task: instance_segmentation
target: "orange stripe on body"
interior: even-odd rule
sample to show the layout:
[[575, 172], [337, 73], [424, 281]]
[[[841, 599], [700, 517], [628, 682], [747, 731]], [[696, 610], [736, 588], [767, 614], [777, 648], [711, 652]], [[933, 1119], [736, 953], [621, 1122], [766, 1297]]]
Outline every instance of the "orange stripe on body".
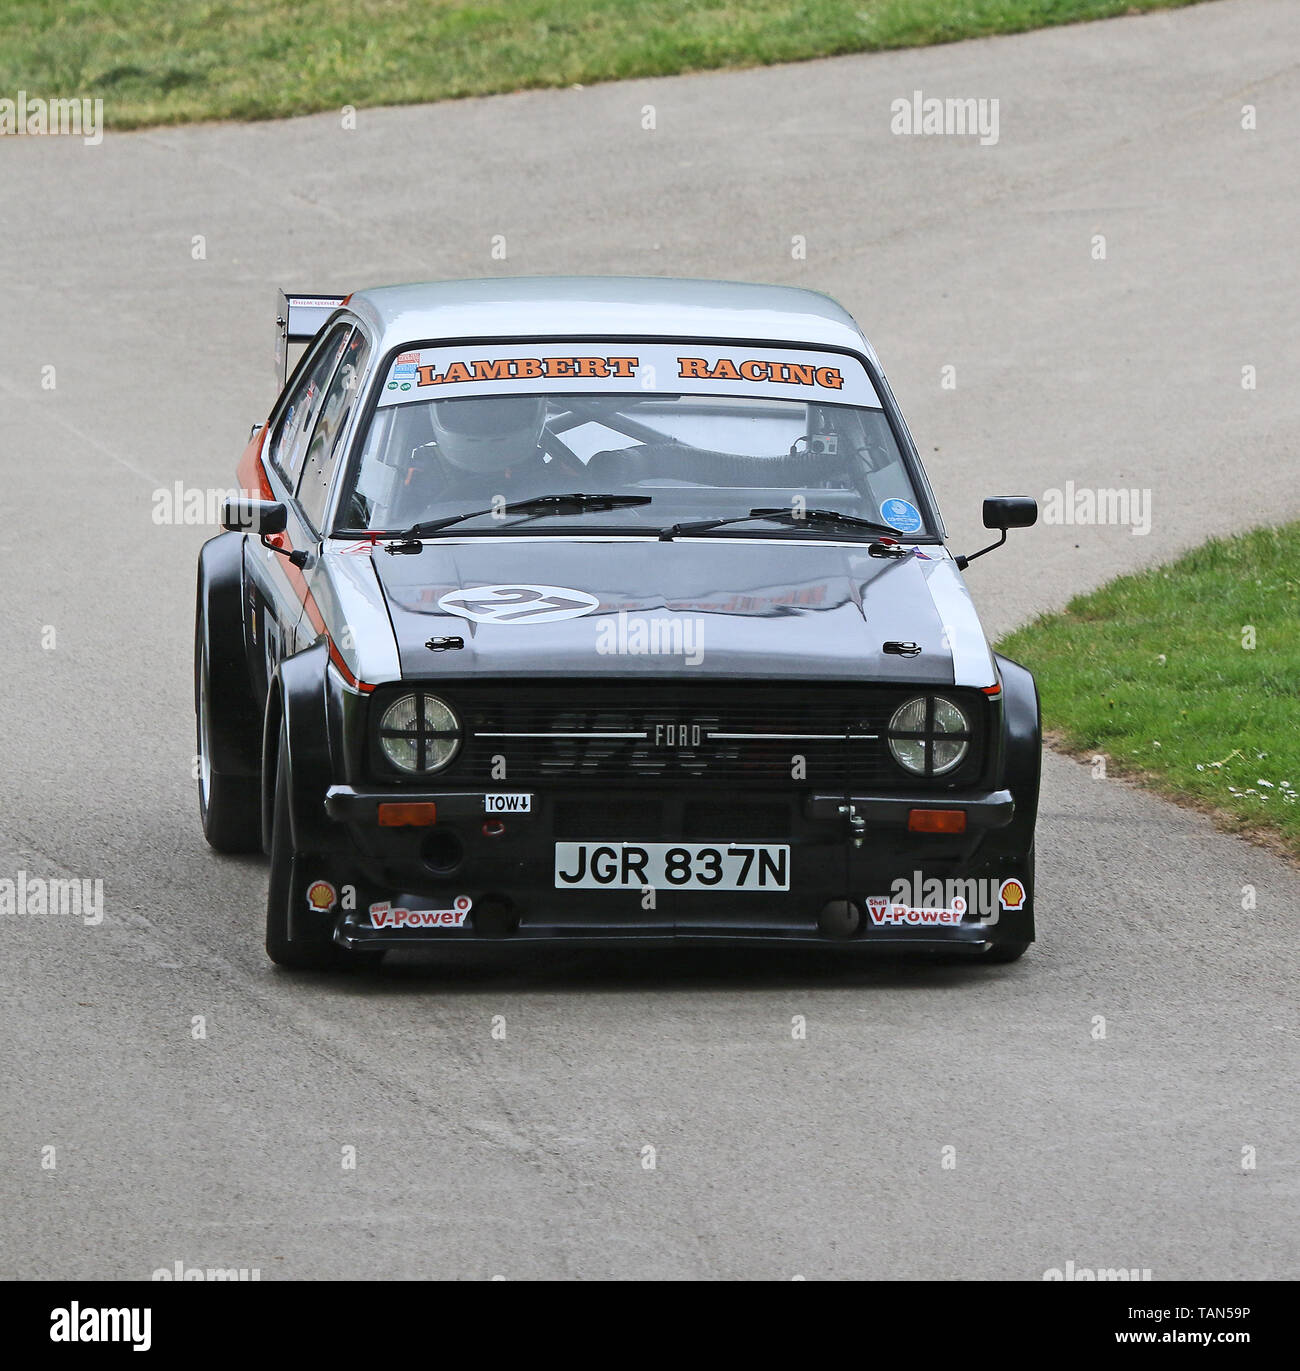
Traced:
[[[351, 686], [364, 693], [372, 692], [376, 686], [360, 680], [352, 673], [335, 643], [326, 630], [326, 623], [301, 570], [284, 558], [284, 569], [290, 584], [314, 629], [325, 636], [331, 661]], [[250, 442], [239, 461], [236, 474], [242, 491], [251, 498], [274, 500], [274, 494], [265, 465], [263, 454], [268, 428], [264, 426]], [[274, 535], [269, 541], [286, 552], [293, 550], [286, 535]]]
[[273, 492], [262, 459], [268, 428], [265, 424], [259, 432], [248, 444], [237, 466], [236, 473], [241, 490], [247, 497], [268, 500], [273, 499]]

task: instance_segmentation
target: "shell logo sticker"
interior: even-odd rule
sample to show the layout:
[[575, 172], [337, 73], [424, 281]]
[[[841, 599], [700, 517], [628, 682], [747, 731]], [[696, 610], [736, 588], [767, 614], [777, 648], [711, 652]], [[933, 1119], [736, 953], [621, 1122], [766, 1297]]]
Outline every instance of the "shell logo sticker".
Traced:
[[1003, 910], [1018, 910], [1023, 907], [1026, 897], [1025, 888], [1021, 882], [1013, 878], [1008, 878], [1002, 882], [999, 891], [999, 904]]
[[520, 585], [498, 584], [448, 592], [438, 599], [437, 604], [443, 612], [486, 624], [548, 623], [582, 616], [599, 607], [600, 599], [584, 591], [554, 586], [529, 584]]
[[335, 905], [337, 901], [337, 894], [335, 888], [330, 882], [323, 880], [316, 880], [308, 888], [306, 895], [308, 906], [314, 911], [324, 913], [329, 912]]

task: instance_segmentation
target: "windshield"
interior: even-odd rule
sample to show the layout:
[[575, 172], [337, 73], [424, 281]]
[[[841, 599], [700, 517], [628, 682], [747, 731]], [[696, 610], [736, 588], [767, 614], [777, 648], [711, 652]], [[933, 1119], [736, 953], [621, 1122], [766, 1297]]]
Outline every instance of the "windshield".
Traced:
[[[529, 346], [524, 357], [504, 346], [408, 349], [392, 361], [336, 520], [339, 529], [391, 532], [481, 509], [496, 510], [455, 526], [455, 535], [498, 534], [517, 524], [523, 532], [652, 532], [674, 523], [743, 516], [754, 507], [830, 510], [889, 525], [906, 536], [929, 536], [909, 473], [868, 376], [857, 360], [838, 354], [750, 348], [706, 349], [687, 344]], [[580, 493], [649, 496], [649, 502], [620, 508], [564, 509], [540, 520], [503, 512], [504, 506], [546, 495]], [[731, 535], [845, 537], [844, 529], [823, 525], [803, 530], [756, 520]]]

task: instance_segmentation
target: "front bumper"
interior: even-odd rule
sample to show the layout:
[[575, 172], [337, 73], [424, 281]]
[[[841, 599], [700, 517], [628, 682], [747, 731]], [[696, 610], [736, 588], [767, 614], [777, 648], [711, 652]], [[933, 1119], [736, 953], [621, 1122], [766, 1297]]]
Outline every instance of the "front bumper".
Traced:
[[[966, 812], [968, 830], [974, 834], [1009, 825], [1014, 813], [1014, 801], [1009, 790], [937, 794], [933, 792], [857, 794], [811, 793], [798, 801], [805, 815], [812, 821], [834, 821], [843, 815], [841, 807], [848, 803], [871, 823], [906, 826], [909, 813], [915, 809], [962, 809]], [[398, 801], [409, 803], [431, 802], [437, 806], [439, 818], [465, 820], [485, 816], [484, 792], [450, 792], [363, 788], [335, 785], [327, 793], [325, 807], [330, 818], [357, 828], [379, 828], [378, 811], [380, 804]]]
[[[1028, 876], [1028, 856], [998, 841], [1014, 815], [1014, 799], [1008, 790], [858, 794], [762, 792], [744, 796], [669, 791], [532, 793], [528, 813], [489, 814], [483, 791], [435, 791], [335, 785], [329, 789], [324, 806], [340, 838], [325, 860], [332, 880], [355, 888], [355, 900], [336, 915], [334, 939], [347, 948], [555, 941], [572, 947], [702, 945], [837, 947], [862, 951], [943, 950], [977, 955], [996, 941], [1033, 939], [1032, 892], [1020, 910], [972, 907], [961, 920], [939, 927], [878, 926], [867, 915], [867, 897], [887, 897], [899, 882], [997, 881]], [[791, 849], [788, 891], [717, 891], [656, 888], [648, 900], [644, 888], [556, 889], [555, 843], [573, 841], [781, 844]], [[457, 896], [470, 901], [473, 909], [462, 925], [375, 928], [369, 912], [373, 901], [422, 912], [449, 908]], [[908, 831], [908, 816], [916, 809], [962, 809], [967, 817], [963, 834], [917, 834]], [[393, 801], [436, 804], [438, 821], [430, 827], [383, 827], [378, 806]], [[856, 908], [859, 926], [833, 916], [836, 905]]]
[[334, 942], [348, 950], [393, 950], [409, 946], [497, 949], [524, 944], [585, 950], [608, 949], [615, 946], [637, 951], [686, 947], [775, 948], [825, 951], [832, 948], [858, 956], [929, 952], [978, 957], [1008, 936], [994, 937], [986, 932], [904, 936], [874, 934], [851, 939], [835, 938], [819, 932], [740, 929], [723, 933], [700, 932], [688, 926], [651, 930], [613, 925], [596, 931], [523, 923], [510, 933], [486, 936], [467, 929], [436, 933], [413, 929], [378, 931], [366, 925], [364, 913], [346, 915], [335, 925]]

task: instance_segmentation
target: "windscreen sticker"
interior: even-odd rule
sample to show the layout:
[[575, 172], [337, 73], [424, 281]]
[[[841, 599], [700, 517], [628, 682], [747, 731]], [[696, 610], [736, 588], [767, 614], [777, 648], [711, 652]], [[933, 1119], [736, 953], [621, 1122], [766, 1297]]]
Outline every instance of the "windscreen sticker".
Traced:
[[882, 502], [880, 508], [881, 516], [885, 523], [902, 533], [917, 533], [923, 531], [923, 521], [917, 508], [909, 501], [899, 498], [890, 498]]
[[805, 400], [881, 408], [881, 403], [861, 362], [846, 354], [793, 349], [763, 349], [737, 343], [721, 349], [695, 343], [603, 345], [596, 343], [466, 345], [405, 350], [392, 362], [379, 402], [383, 406], [430, 399], [547, 392], [706, 394]]
[[420, 354], [416, 351], [409, 351], [401, 354], [396, 358], [391, 368], [388, 389], [404, 393], [412, 390], [418, 382], [417, 371]]

